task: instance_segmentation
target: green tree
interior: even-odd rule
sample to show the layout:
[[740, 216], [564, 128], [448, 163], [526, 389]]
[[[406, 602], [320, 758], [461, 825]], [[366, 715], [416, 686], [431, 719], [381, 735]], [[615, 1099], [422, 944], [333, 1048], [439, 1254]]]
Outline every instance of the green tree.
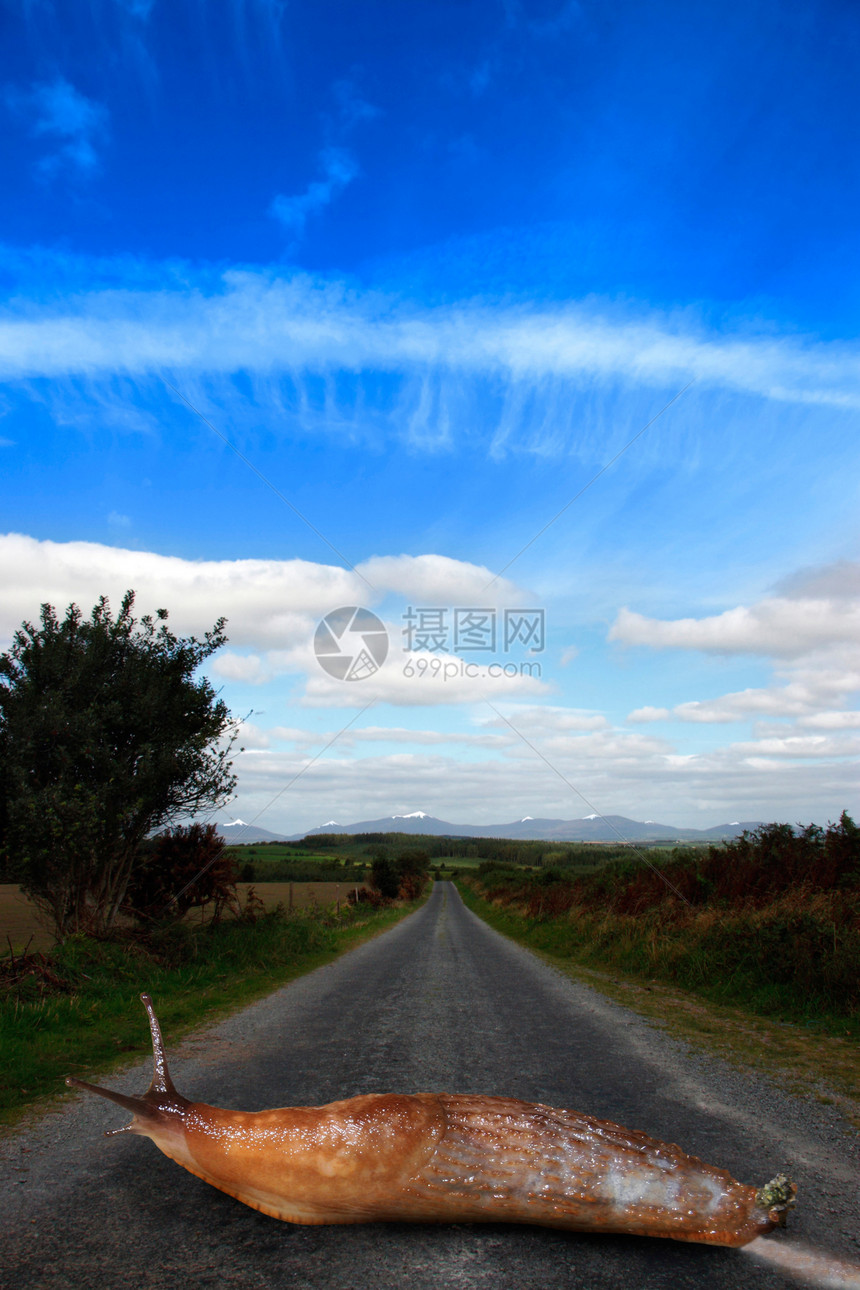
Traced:
[[202, 639], [177, 637], [168, 629], [166, 609], [138, 621], [133, 617], [134, 593], [129, 590], [115, 619], [104, 596], [85, 620], [76, 605], [70, 605], [62, 622], [51, 605], [43, 604], [39, 628], [25, 622], [16, 634], [10, 651], [0, 657], [0, 846], [27, 893], [49, 915], [60, 939], [78, 930], [101, 936], [112, 926], [122, 905], [143, 839], [155, 830], [223, 801], [236, 786], [229, 759], [237, 727], [207, 679], [194, 678], [199, 665], [225, 643], [223, 618]]

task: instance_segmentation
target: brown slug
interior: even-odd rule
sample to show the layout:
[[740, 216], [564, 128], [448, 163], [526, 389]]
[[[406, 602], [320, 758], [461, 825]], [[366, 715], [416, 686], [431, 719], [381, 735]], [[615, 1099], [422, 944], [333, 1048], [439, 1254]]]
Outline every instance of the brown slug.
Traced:
[[312, 1224], [404, 1220], [448, 1222], [505, 1221], [584, 1231], [646, 1235], [740, 1247], [784, 1222], [797, 1190], [782, 1174], [758, 1191], [666, 1143], [591, 1116], [505, 1097], [443, 1094], [364, 1095], [318, 1107], [289, 1107], [259, 1112], [239, 1112], [188, 1101], [177, 1092], [169, 1076], [160, 1029], [150, 998], [143, 994], [154, 1049], [154, 1076], [145, 1096], [136, 1099], [71, 1077], [65, 1083], [107, 1097], [133, 1114], [132, 1122], [121, 1130], [150, 1136], [162, 1152], [208, 1183], [261, 1212], [294, 1223]]

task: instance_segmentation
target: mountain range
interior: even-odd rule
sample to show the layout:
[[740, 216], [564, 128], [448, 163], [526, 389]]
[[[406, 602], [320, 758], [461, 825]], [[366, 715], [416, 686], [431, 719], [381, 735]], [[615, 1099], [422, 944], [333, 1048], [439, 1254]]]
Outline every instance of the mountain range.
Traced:
[[292, 835], [280, 835], [239, 820], [216, 826], [221, 836], [235, 843], [256, 843], [272, 841], [299, 841], [305, 837], [322, 834], [395, 833], [521, 840], [604, 842], [715, 841], [734, 837], [760, 826], [761, 821], [735, 821], [703, 830], [678, 827], [653, 821], [638, 821], [619, 815], [600, 816], [595, 814], [576, 819], [535, 818], [528, 816], [516, 821], [494, 825], [454, 824], [419, 811], [345, 824], [332, 820], [314, 829]]

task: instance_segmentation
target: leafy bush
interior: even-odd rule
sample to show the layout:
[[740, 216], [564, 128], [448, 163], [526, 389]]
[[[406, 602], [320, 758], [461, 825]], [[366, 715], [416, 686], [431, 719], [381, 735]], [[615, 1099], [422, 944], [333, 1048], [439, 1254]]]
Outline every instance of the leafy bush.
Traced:
[[426, 883], [430, 867], [430, 860], [425, 850], [417, 849], [407, 849], [400, 854], [396, 862], [395, 870], [399, 882], [398, 893], [403, 899], [410, 900], [417, 899]]
[[378, 853], [373, 860], [371, 868], [370, 879], [371, 886], [383, 899], [394, 899], [398, 896], [400, 888], [400, 876], [395, 865], [385, 853]]
[[237, 863], [214, 825], [192, 824], [171, 829], [148, 842], [130, 879], [126, 894], [125, 910], [140, 921], [147, 922], [167, 918], [181, 920], [193, 908], [204, 908], [211, 903], [214, 907], [213, 918], [217, 922], [226, 907], [238, 911], [236, 884], [238, 878]]

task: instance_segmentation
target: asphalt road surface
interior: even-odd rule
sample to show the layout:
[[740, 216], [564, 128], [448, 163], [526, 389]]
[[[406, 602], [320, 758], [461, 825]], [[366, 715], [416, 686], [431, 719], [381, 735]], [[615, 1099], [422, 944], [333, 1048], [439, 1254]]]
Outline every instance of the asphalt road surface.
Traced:
[[[387, 933], [215, 1027], [170, 1048], [172, 1075], [182, 1093], [195, 1100], [251, 1110], [282, 1105], [319, 1104], [365, 1092], [451, 1091], [502, 1094], [586, 1111], [673, 1142], [757, 1186], [783, 1169], [800, 1184], [799, 1202], [788, 1231], [765, 1238], [782, 1255], [813, 1247], [860, 1265], [858, 1136], [834, 1110], [789, 1097], [667, 1038], [634, 1015], [564, 977], [486, 927], [464, 908], [452, 884], [437, 884], [427, 905]], [[346, 1290], [441, 1288], [616, 1288], [756, 1287], [762, 1290], [809, 1284], [747, 1252], [646, 1238], [591, 1236], [509, 1224], [374, 1224], [348, 1227], [301, 1227], [267, 1218], [203, 1183], [161, 1155], [150, 1141], [129, 1134], [106, 1140], [101, 1132], [127, 1122], [120, 1108], [81, 1093], [56, 1113], [0, 1142], [0, 1285], [9, 1290], [135, 1287], [337, 1287]], [[139, 1065], [104, 1082], [138, 1095], [148, 1085], [148, 1070]]]

